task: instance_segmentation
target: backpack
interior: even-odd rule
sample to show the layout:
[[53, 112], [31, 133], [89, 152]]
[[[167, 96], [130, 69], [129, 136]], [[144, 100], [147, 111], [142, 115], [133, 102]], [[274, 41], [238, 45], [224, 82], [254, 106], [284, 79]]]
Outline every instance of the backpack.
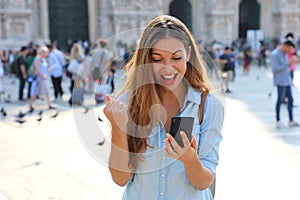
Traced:
[[19, 58], [22, 56], [18, 54], [14, 56], [14, 60], [12, 64], [10, 66], [10, 73], [15, 75], [19, 75], [20, 74], [20, 70], [18, 65], [19, 59]]
[[36, 73], [36, 68], [34, 64], [34, 61], [31, 66], [30, 64], [28, 71], [28, 75], [33, 76], [35, 76], [37, 72]]

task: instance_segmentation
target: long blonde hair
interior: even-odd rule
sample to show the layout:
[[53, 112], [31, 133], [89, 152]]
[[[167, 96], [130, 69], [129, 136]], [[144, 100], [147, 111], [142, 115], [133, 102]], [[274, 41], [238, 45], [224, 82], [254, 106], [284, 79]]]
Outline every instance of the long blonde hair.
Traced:
[[82, 59], [82, 58], [84, 54], [83, 50], [81, 46], [82, 45], [78, 43], [74, 43], [71, 49], [70, 56], [71, 58], [76, 59]]
[[130, 154], [130, 160], [129, 167], [136, 168], [141, 157], [139, 154], [145, 152], [148, 146], [147, 142], [147, 138], [151, 132], [152, 128], [157, 124], [162, 116], [161, 111], [157, 105], [161, 103], [157, 92], [157, 86], [154, 79], [152, 68], [151, 49], [155, 42], [162, 39], [170, 37], [177, 39], [182, 42], [187, 52], [190, 52], [190, 58], [187, 62], [187, 69], [184, 77], [191, 87], [198, 91], [206, 94], [210, 92], [210, 85], [206, 76], [206, 73], [202, 58], [199, 53], [199, 50], [191, 33], [185, 25], [179, 20], [177, 18], [166, 15], [162, 15], [157, 17], [150, 22], [145, 29], [142, 35], [138, 46], [133, 56], [124, 68], [127, 73], [127, 79], [117, 96], [125, 91], [129, 91], [129, 101], [128, 106], [129, 118], [129, 122], [127, 126], [127, 134], [128, 146]]

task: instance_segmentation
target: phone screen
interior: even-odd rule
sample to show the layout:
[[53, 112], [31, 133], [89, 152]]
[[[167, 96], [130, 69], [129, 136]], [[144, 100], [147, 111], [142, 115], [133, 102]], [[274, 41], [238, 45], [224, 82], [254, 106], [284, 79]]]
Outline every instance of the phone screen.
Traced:
[[172, 135], [178, 144], [182, 147], [184, 146], [180, 133], [180, 131], [184, 131], [186, 134], [190, 142], [191, 140], [192, 133], [194, 118], [192, 117], [183, 117], [175, 116], [171, 118], [170, 134]]

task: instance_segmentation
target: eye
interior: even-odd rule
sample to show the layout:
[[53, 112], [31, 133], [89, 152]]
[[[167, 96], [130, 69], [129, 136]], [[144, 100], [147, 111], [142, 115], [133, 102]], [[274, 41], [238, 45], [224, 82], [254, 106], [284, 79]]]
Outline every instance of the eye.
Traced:
[[181, 57], [175, 57], [172, 59], [177, 60], [181, 60], [183, 58]]
[[162, 60], [158, 58], [152, 58], [152, 61], [155, 62], [160, 62]]

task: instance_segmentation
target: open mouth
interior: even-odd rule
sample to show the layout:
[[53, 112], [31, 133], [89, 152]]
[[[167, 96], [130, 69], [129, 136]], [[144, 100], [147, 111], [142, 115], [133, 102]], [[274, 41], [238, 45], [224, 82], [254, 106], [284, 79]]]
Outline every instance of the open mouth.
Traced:
[[175, 83], [176, 78], [178, 74], [175, 74], [171, 75], [161, 75], [162, 81], [163, 79], [164, 84], [169, 85], [171, 85]]

